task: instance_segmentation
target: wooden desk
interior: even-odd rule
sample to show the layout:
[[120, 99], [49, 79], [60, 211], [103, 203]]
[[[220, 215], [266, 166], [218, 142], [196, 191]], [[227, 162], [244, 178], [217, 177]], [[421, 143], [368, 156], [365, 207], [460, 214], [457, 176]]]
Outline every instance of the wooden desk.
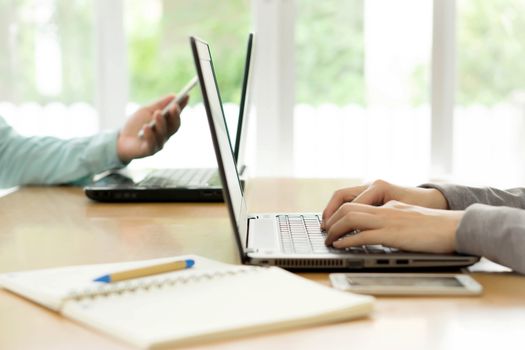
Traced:
[[[221, 204], [105, 204], [90, 202], [78, 188], [24, 188], [0, 199], [0, 272], [77, 264], [100, 263], [144, 259], [192, 253], [231, 263], [239, 261], [225, 206]], [[482, 297], [456, 297], [378, 298], [375, 311], [370, 318], [350, 322], [285, 332], [281, 332], [204, 345], [208, 349], [318, 349], [323, 347], [353, 349], [451, 349], [456, 348], [491, 349], [507, 345], [512, 348], [523, 348], [522, 338], [525, 331], [525, 277], [507, 273], [492, 273], [478, 272], [473, 275], [486, 289]], [[5, 291], [0, 290], [0, 349], [120, 349], [128, 346], [85, 328]], [[250, 182], [247, 189], [250, 211], [320, 211], [335, 189], [350, 184], [340, 180], [293, 180], [259, 179]], [[326, 274], [312, 273], [303, 275], [323, 283], [328, 283]]]

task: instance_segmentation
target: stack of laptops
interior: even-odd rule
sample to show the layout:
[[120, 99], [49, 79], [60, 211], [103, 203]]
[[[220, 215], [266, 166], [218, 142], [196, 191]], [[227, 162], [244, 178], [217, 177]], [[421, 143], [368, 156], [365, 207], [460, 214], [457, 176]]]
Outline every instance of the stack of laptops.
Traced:
[[207, 43], [192, 36], [190, 41], [217, 159], [224, 195], [242, 262], [247, 264], [280, 266], [289, 269], [318, 269], [327, 270], [370, 269], [447, 268], [468, 266], [476, 262], [479, 257], [454, 254], [433, 254], [404, 252], [380, 245], [355, 247], [341, 250], [324, 246], [325, 234], [320, 228], [320, 215], [315, 213], [292, 213], [248, 214], [239, 176], [227, 129], [210, 50]]
[[[152, 201], [187, 202], [222, 202], [223, 198], [220, 179], [216, 168], [179, 168], [154, 169], [145, 175], [141, 171], [136, 174], [126, 169], [122, 171], [110, 172], [100, 177], [92, 184], [84, 188], [85, 195], [94, 200], [105, 202], [129, 202]], [[250, 104], [249, 100], [250, 94], [250, 79], [253, 62], [252, 58], [253, 34], [250, 34], [248, 38], [239, 112], [236, 134], [235, 144], [233, 149], [235, 162], [238, 166], [239, 173], [243, 174], [246, 168], [243, 163]]]

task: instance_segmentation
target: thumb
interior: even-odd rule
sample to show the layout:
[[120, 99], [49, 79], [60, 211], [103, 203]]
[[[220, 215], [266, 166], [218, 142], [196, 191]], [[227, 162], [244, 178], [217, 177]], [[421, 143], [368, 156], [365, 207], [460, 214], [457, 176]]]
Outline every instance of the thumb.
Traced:
[[146, 107], [150, 110], [161, 110], [165, 108], [171, 101], [176, 96], [172, 95], [168, 95], [154, 102], [148, 106]]
[[179, 106], [181, 110], [185, 108], [188, 103], [190, 98], [190, 97], [191, 96], [187, 95], [183, 97], [179, 104]]

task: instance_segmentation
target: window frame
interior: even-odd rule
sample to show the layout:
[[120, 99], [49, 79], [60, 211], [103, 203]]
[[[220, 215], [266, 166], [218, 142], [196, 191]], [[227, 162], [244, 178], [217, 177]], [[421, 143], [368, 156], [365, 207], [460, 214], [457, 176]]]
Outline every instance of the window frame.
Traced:
[[433, 22], [431, 78], [431, 175], [435, 177], [447, 176], [453, 173], [453, 151], [454, 119], [456, 84], [456, 24], [457, 18], [456, 0], [433, 0]]
[[99, 130], [120, 128], [126, 117], [126, 108], [129, 96], [129, 76], [128, 78], [126, 39], [124, 27], [124, 5], [123, 0], [97, 0], [93, 2], [95, 18], [95, 49], [96, 55], [95, 104], [98, 114]]

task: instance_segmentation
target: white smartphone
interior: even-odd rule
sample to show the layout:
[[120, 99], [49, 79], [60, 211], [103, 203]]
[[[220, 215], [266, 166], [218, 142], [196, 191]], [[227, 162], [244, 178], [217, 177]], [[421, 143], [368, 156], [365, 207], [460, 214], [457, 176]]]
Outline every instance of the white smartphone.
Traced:
[[482, 291], [482, 286], [471, 277], [465, 274], [422, 273], [333, 273], [329, 275], [333, 287], [340, 290], [364, 294], [381, 295], [479, 295]]
[[[184, 86], [176, 96], [176, 98], [171, 101], [162, 111], [162, 115], [165, 116], [174, 105], [180, 103], [198, 83], [198, 78], [199, 77], [195, 76]], [[153, 129], [155, 126], [155, 122], [154, 120], [149, 123], [149, 124]], [[141, 129], [138, 134], [138, 136], [142, 138], [143, 136], [143, 130]]]

